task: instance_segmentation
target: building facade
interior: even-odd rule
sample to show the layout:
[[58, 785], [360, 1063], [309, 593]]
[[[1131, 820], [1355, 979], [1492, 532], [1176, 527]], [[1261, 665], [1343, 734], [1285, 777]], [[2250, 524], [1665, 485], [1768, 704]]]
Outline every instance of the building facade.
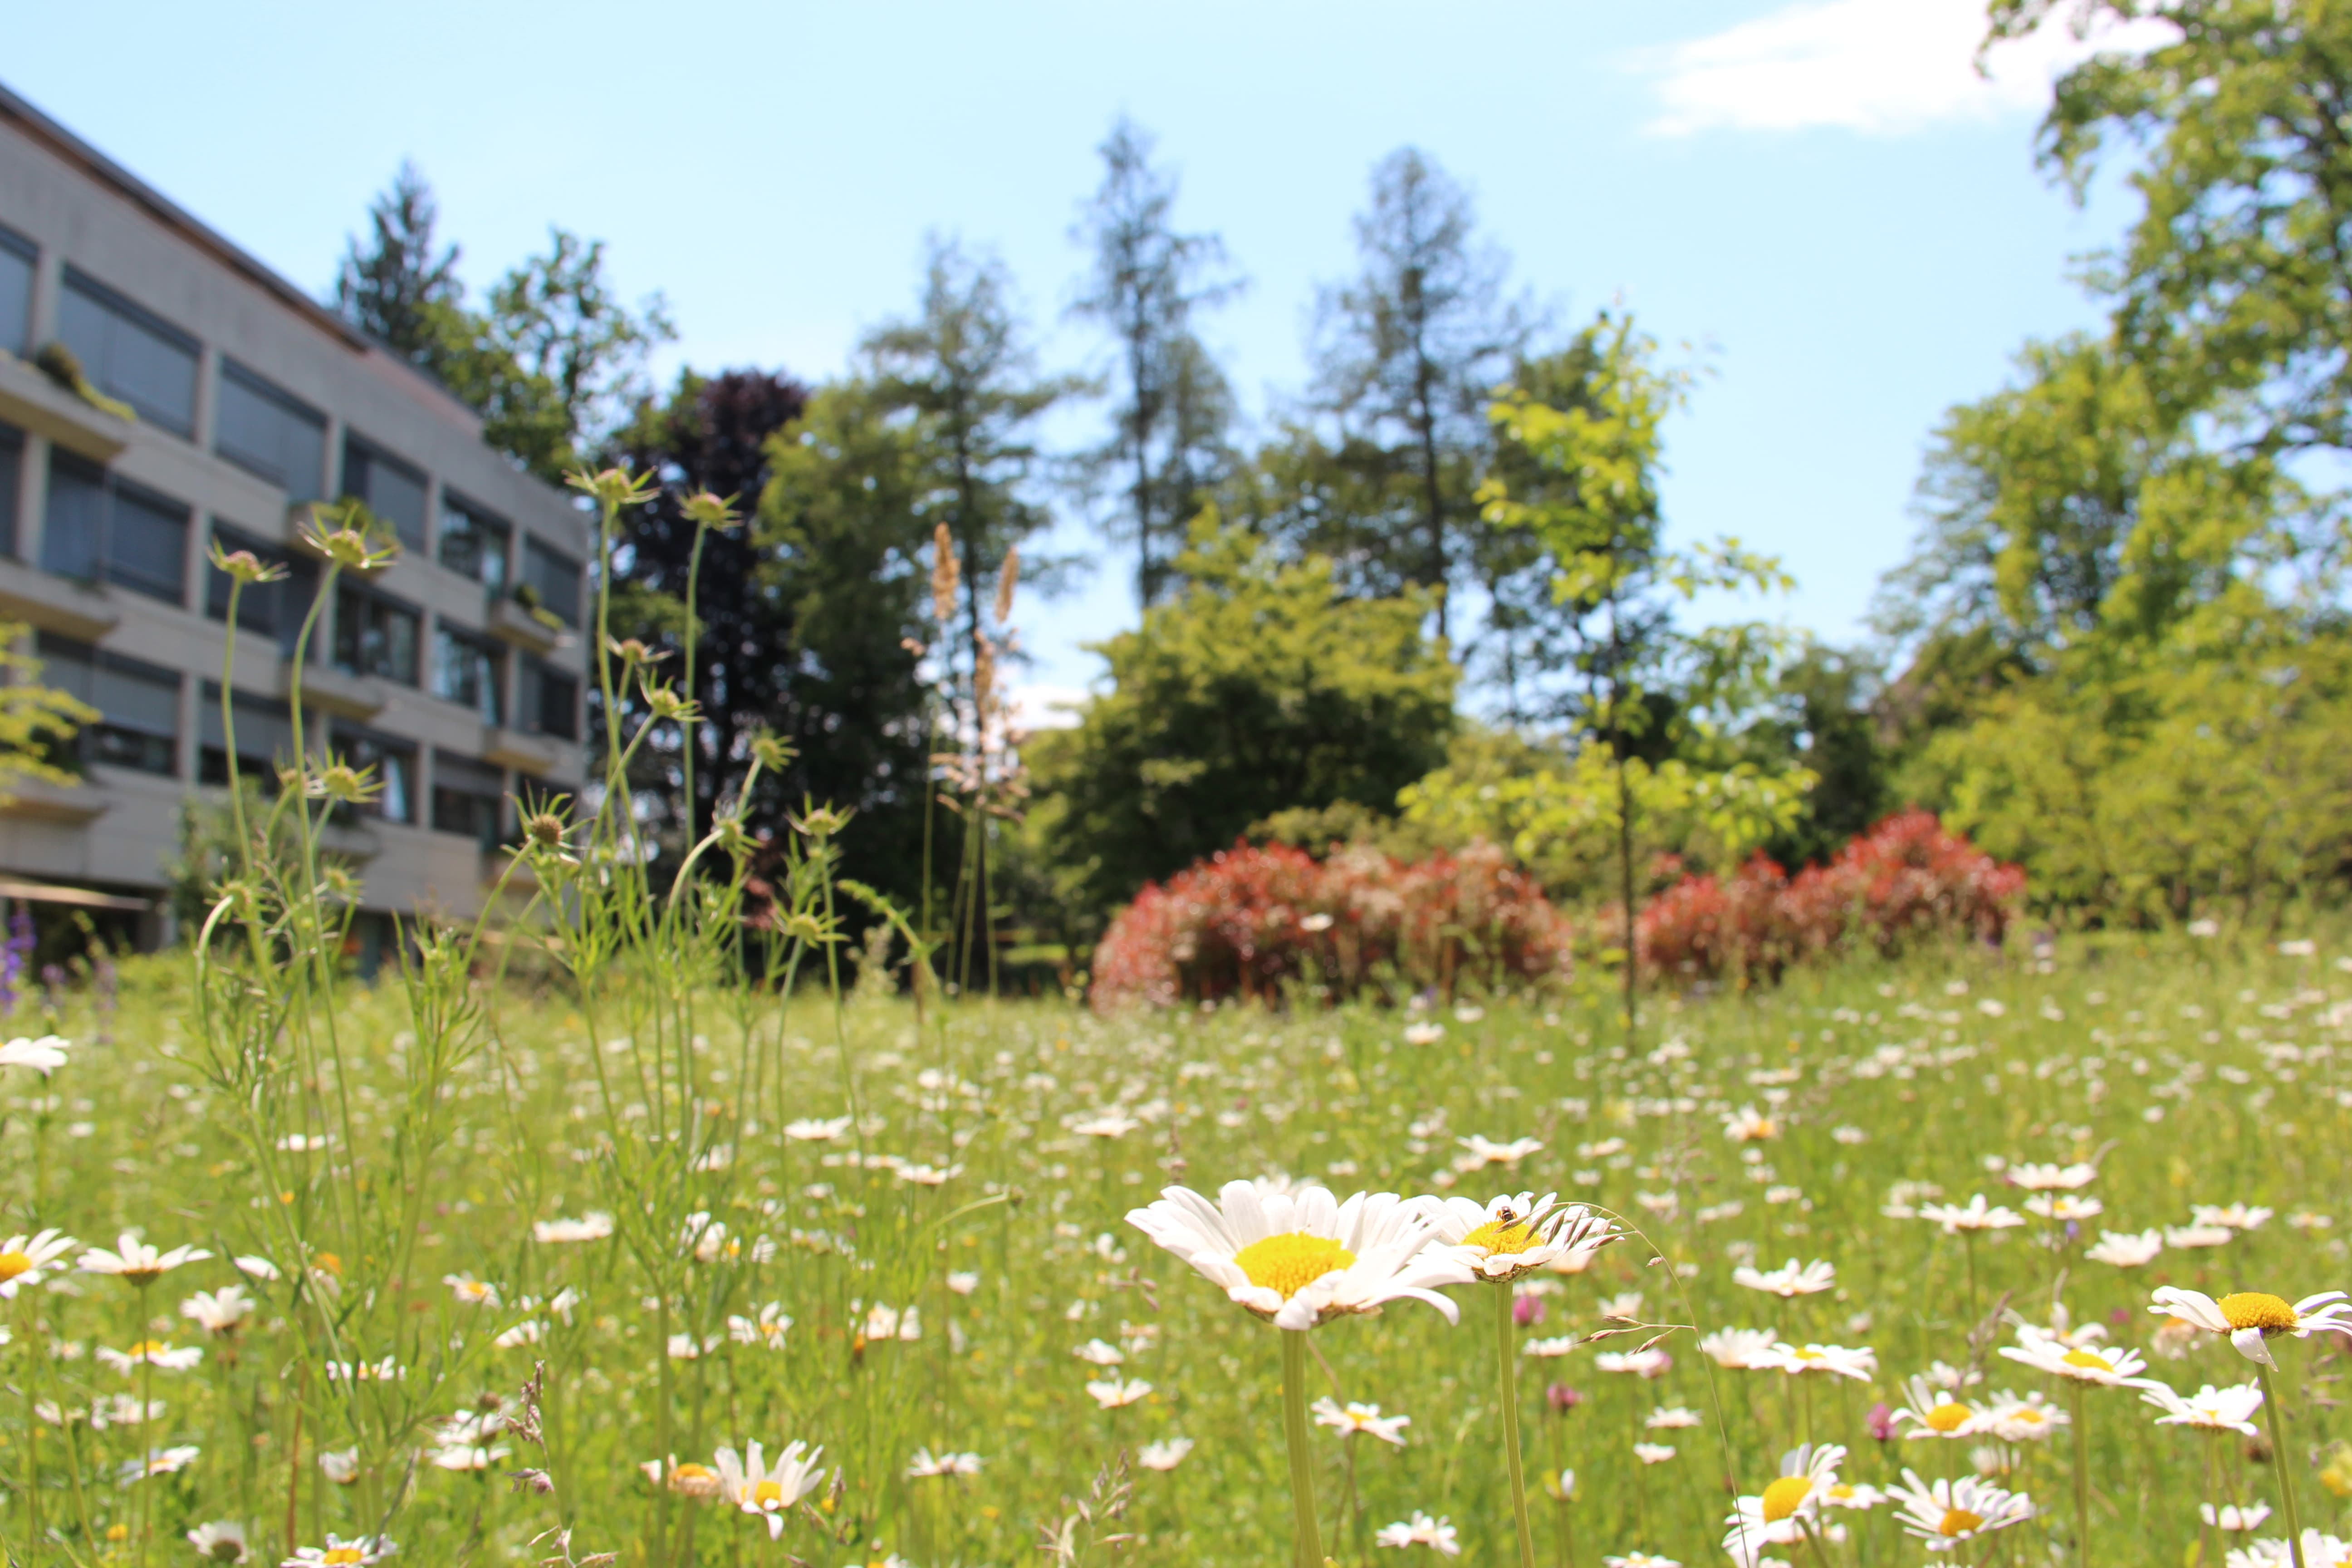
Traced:
[[[585, 644], [580, 634], [592, 525], [566, 497], [484, 444], [478, 416], [435, 381], [331, 313], [12, 94], [0, 88], [0, 620], [19, 626], [45, 684], [71, 691], [101, 712], [69, 748], [76, 784], [25, 783], [0, 810], [0, 876], [138, 898], [160, 895], [180, 847], [182, 804], [229, 777], [221, 682], [229, 644], [227, 580], [207, 563], [213, 543], [284, 565], [284, 581], [245, 591], [227, 687], [239, 770], [270, 779], [293, 748], [296, 639], [322, 574], [299, 540], [300, 525], [320, 501], [355, 496], [399, 538], [400, 555], [383, 572], [342, 579], [320, 615], [300, 674], [305, 745], [373, 765], [383, 790], [373, 805], [330, 824], [328, 847], [362, 876], [372, 938], [390, 913], [474, 914], [486, 898], [520, 799], [579, 790]], [[167, 936], [160, 908], [142, 933], [151, 942]]]

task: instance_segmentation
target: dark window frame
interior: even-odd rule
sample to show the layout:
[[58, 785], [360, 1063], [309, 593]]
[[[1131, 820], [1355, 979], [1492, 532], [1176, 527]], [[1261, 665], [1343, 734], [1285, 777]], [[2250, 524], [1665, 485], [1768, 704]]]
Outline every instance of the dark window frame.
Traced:
[[[473, 837], [486, 854], [505, 841], [509, 793], [504, 771], [478, 759], [435, 747], [432, 753], [433, 777], [430, 825], [434, 831]], [[499, 782], [494, 794], [486, 780], [464, 776], [472, 768], [497, 774]], [[444, 783], [453, 776], [462, 782]]]
[[22, 521], [18, 510], [27, 444], [26, 433], [14, 426], [0, 421], [0, 555], [21, 562]]
[[[358, 499], [391, 527], [404, 552], [423, 556], [428, 544], [433, 507], [433, 482], [429, 472], [371, 437], [346, 426], [344, 432], [336, 489], [341, 496]], [[403, 531], [404, 520], [388, 514], [377, 498], [353, 487], [354, 452], [370, 469], [382, 466], [414, 480], [419, 492], [414, 535]]]
[[188, 440], [194, 439], [204, 345], [198, 337], [68, 262], [63, 271], [62, 293], [79, 294], [190, 357], [186, 422], [172, 410], [147, 402], [138, 392], [111, 382], [108, 366], [85, 364], [81, 367], [96, 388], [130, 405], [143, 421]]
[[[492, 727], [503, 725], [507, 712], [505, 684], [507, 652], [503, 645], [481, 633], [451, 624], [443, 616], [436, 616], [433, 630], [433, 668], [429, 689], [436, 699], [464, 708]], [[469, 700], [450, 691], [445, 684], [444, 638], [473, 652], [487, 663], [478, 672], [488, 688], [487, 712], [484, 700]]]
[[13, 336], [10, 323], [0, 320], [0, 350], [22, 358], [29, 356], [32, 349], [32, 303], [38, 275], [39, 247], [35, 241], [0, 224], [0, 251], [26, 264], [26, 282], [24, 309], [20, 318], [13, 323]]
[[[48, 481], [48, 515], [46, 519], [40, 570], [77, 582], [110, 584], [184, 609], [187, 603], [186, 575], [188, 545], [197, 520], [194, 506], [52, 444]], [[161, 590], [162, 578], [149, 578], [116, 559], [118, 502], [127, 495], [133, 503], [155, 511], [178, 512], [178, 572], [168, 595]], [[89, 485], [98, 491], [98, 513], [94, 521], [95, 538], [87, 542], [86, 562], [68, 562], [65, 557], [65, 533], [55, 526], [60, 471], [79, 482]]]
[[[518, 669], [516, 710], [512, 716], [515, 727], [527, 733], [541, 734], [576, 743], [581, 738], [581, 695], [583, 682], [576, 672], [561, 668], [535, 656], [524, 655]], [[572, 700], [562, 707], [562, 727], [550, 726], [546, 721], [551, 707], [547, 689], [551, 679], [569, 688]]]
[[[364, 805], [335, 805], [330, 812], [334, 820], [348, 824], [362, 819], [415, 826], [419, 804], [415, 796], [422, 747], [419, 742], [340, 720], [331, 726], [331, 747], [337, 758], [359, 768], [376, 767], [374, 782], [380, 788]], [[384, 765], [388, 758], [406, 761], [397, 793], [391, 787], [392, 771]], [[394, 806], [402, 807], [402, 815], [394, 815]]]
[[[338, 584], [331, 660], [333, 668], [354, 676], [387, 679], [410, 688], [421, 687], [425, 624], [424, 608], [362, 582], [346, 579]], [[372, 613], [404, 615], [412, 624], [407, 673], [362, 667], [352, 638], [373, 629], [371, 626], [356, 632], [348, 626], [347, 606], [357, 601]]]
[[[71, 766], [104, 765], [165, 777], [178, 777], [181, 745], [181, 704], [184, 688], [182, 672], [44, 630], [36, 636], [36, 657], [42, 661], [44, 679], [80, 698], [100, 711], [100, 721], [80, 727], [70, 740], [60, 742], [49, 760]], [[170, 689], [172, 719], [168, 729], [160, 730], [131, 721], [118, 710], [110, 715], [98, 687], [102, 675]], [[89, 681], [54, 681], [60, 663], [88, 670]]]
[[[297, 504], [320, 498], [325, 490], [329, 424], [328, 416], [225, 353], [219, 356], [214, 422], [214, 451], [216, 456], [287, 492], [290, 503]], [[220, 406], [225, 400], [222, 389], [231, 384], [316, 430], [318, 443], [316, 472], [309, 477], [307, 486], [298, 486], [276, 468], [274, 460], [267, 455], [242, 450], [228, 445]]]
[[[585, 563], [530, 532], [524, 534], [517, 587], [530, 586], [540, 607], [546, 609], [569, 627], [576, 630], [582, 622]], [[534, 567], [542, 558], [568, 568], [568, 574], [561, 572], [553, 574], [568, 583], [562, 605], [553, 601], [541, 584]]]
[[[238, 598], [238, 631], [274, 639], [281, 658], [291, 658], [301, 624], [317, 589], [318, 565], [311, 558], [247, 531], [215, 515], [209, 520], [210, 539], [225, 554], [247, 550], [265, 563], [284, 566], [287, 575], [273, 582], [247, 584]], [[204, 570], [205, 582], [203, 612], [208, 620], [226, 625], [230, 579], [211, 563], [209, 551]], [[317, 650], [315, 638], [311, 652], [315, 660]]]

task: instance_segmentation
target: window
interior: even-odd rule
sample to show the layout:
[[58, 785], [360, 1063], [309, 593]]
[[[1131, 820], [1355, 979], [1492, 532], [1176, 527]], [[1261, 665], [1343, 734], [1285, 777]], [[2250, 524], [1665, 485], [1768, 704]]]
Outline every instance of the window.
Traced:
[[436, 622], [434, 694], [476, 711], [486, 724], [496, 726], [503, 723], [503, 652], [496, 644]]
[[362, 586], [346, 584], [339, 590], [335, 609], [334, 665], [350, 674], [383, 678], [413, 687], [418, 684], [418, 646], [420, 617], [415, 610]]
[[538, 604], [558, 616], [567, 626], [576, 627], [580, 625], [582, 566], [577, 561], [531, 538], [526, 537], [522, 570], [522, 586], [530, 590]]
[[[215, 521], [212, 528], [213, 537], [223, 552], [248, 552], [265, 563], [282, 566], [288, 574], [276, 581], [247, 584], [237, 597], [237, 623], [240, 630], [273, 639], [283, 658], [291, 658], [302, 622], [316, 593], [317, 567], [310, 558], [299, 555]], [[213, 620], [226, 622], [232, 580], [207, 562], [205, 568], [205, 615]]]
[[198, 354], [198, 341], [68, 266], [58, 316], [58, 337], [79, 360], [85, 375], [100, 390], [130, 405], [142, 419], [184, 437], [193, 436]]
[[422, 472], [354, 435], [345, 438], [341, 494], [361, 500], [380, 518], [392, 526], [402, 545], [410, 552], [422, 552], [425, 541], [426, 480]]
[[101, 721], [80, 730], [75, 739], [77, 759], [170, 776], [177, 773], [180, 678], [176, 672], [44, 632], [37, 637], [37, 653], [43, 664], [41, 681], [80, 699], [101, 712]]
[[215, 416], [215, 451], [224, 458], [286, 491], [289, 501], [297, 504], [318, 499], [323, 492], [326, 417], [230, 359], [222, 359]]
[[359, 806], [337, 805], [331, 814], [337, 820], [347, 821], [361, 817], [401, 823], [415, 822], [415, 748], [411, 743], [353, 726], [339, 724], [335, 727], [333, 749], [342, 761], [359, 769], [373, 768], [371, 781], [377, 788], [370, 800]]
[[501, 591], [507, 580], [511, 528], [505, 521], [444, 489], [437, 548], [441, 564], [479, 582], [494, 593]]
[[191, 512], [185, 505], [123, 479], [60, 449], [53, 448], [41, 565], [48, 572], [89, 582], [104, 580], [174, 605], [184, 603], [185, 559]]
[[[278, 770], [292, 763], [295, 752], [291, 708], [285, 702], [233, 689], [230, 697], [238, 775], [257, 782], [266, 794], [276, 794]], [[199, 738], [199, 782], [213, 785], [226, 785], [230, 778], [219, 683], [205, 680], [200, 686]]]
[[21, 486], [24, 438], [22, 432], [5, 425], [0, 425], [0, 555], [17, 556], [19, 536], [17, 509]]
[[501, 839], [505, 811], [505, 774], [499, 768], [436, 748], [433, 755], [432, 826], [438, 831], [472, 837], [485, 852], [497, 848]]
[[530, 732], [544, 734], [569, 741], [579, 739], [579, 682], [575, 676], [557, 669], [536, 658], [525, 656], [521, 661], [516, 708], [521, 728]]
[[22, 359], [30, 355], [30, 310], [33, 280], [37, 251], [31, 242], [5, 228], [0, 228], [0, 350]]

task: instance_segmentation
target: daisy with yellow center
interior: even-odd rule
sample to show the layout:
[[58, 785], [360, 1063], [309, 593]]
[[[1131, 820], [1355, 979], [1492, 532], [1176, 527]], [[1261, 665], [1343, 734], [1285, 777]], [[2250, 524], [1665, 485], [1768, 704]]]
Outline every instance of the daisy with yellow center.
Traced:
[[281, 1568], [311, 1568], [315, 1565], [330, 1565], [333, 1568], [371, 1568], [396, 1551], [395, 1543], [383, 1537], [345, 1539], [329, 1533], [326, 1547], [299, 1547], [291, 1557], [282, 1560]]
[[2033, 1505], [2028, 1497], [2006, 1490], [1974, 1477], [1927, 1483], [1907, 1468], [1903, 1473], [1903, 1484], [1890, 1489], [1889, 1496], [1898, 1508], [1898, 1516], [1906, 1532], [1924, 1542], [1930, 1552], [1952, 1551], [1982, 1536], [2016, 1525], [2034, 1516]]
[[1804, 1446], [1783, 1455], [1778, 1478], [1759, 1495], [1740, 1497], [1725, 1522], [1730, 1527], [1723, 1540], [1723, 1548], [1742, 1564], [1755, 1564], [1767, 1546], [1802, 1544], [1816, 1535], [1818, 1516], [1837, 1479], [1836, 1470], [1848, 1451], [1839, 1445]]
[[1893, 1413], [1890, 1425], [1912, 1428], [1905, 1434], [1907, 1439], [1961, 1438], [1977, 1435], [1981, 1413], [1951, 1393], [1931, 1386], [1927, 1380], [1914, 1375], [1904, 1384], [1909, 1404]]
[[[2235, 1292], [2216, 1300], [2195, 1290], [2167, 1287], [2153, 1291], [2151, 1311], [2183, 1321], [2204, 1331], [2226, 1334], [2240, 1353], [2256, 1364], [2258, 1383], [2271, 1410], [2270, 1445], [2290, 1554], [2296, 1568], [2313, 1568], [2305, 1560], [2285, 1443], [2278, 1427], [2278, 1408], [2269, 1377], [2276, 1364], [2266, 1342], [2283, 1334], [2303, 1339], [2322, 1331], [2352, 1336], [2352, 1306], [2342, 1290], [2323, 1292], [2294, 1302], [2266, 1292]], [[2266, 1211], [2249, 1211], [2231, 1216], [2254, 1224], [2269, 1215]]]
[[764, 1519], [772, 1542], [781, 1537], [787, 1514], [804, 1498], [821, 1489], [825, 1478], [820, 1463], [823, 1449], [809, 1450], [805, 1443], [795, 1441], [784, 1448], [772, 1467], [765, 1464], [761, 1444], [753, 1440], [740, 1457], [733, 1447], [721, 1447], [715, 1453], [719, 1497], [743, 1511]]
[[[1369, 1312], [1395, 1300], [1422, 1300], [1455, 1322], [1459, 1308], [1439, 1291], [1478, 1277], [1452, 1247], [1437, 1246], [1438, 1221], [1430, 1205], [1388, 1194], [1358, 1194], [1342, 1202], [1318, 1185], [1267, 1192], [1244, 1180], [1223, 1186], [1214, 1201], [1181, 1186], [1166, 1188], [1159, 1200], [1128, 1214], [1129, 1222], [1223, 1290], [1233, 1302], [1282, 1331], [1286, 1437], [1290, 1458], [1297, 1562], [1304, 1568], [1321, 1568], [1323, 1554], [1315, 1505], [1306, 1385], [1306, 1331], [1339, 1317]], [[1498, 1293], [1507, 1316], [1510, 1293]]]
[[2021, 1324], [2017, 1330], [2018, 1345], [2000, 1349], [2001, 1356], [2063, 1380], [2073, 1395], [2074, 1465], [2076, 1555], [2078, 1564], [2087, 1565], [2090, 1560], [2091, 1526], [2088, 1436], [2084, 1395], [2089, 1386], [2116, 1387], [2135, 1380], [2147, 1365], [2143, 1357], [2127, 1348], [2097, 1346], [2085, 1331], [2066, 1332], [2067, 1319], [2062, 1306], [2055, 1310], [2060, 1332], [2053, 1332], [2031, 1324]]
[[19, 1290], [39, 1284], [44, 1277], [43, 1270], [78, 1245], [76, 1239], [55, 1229], [46, 1229], [32, 1235], [18, 1234], [0, 1242], [0, 1298], [15, 1300]]
[[79, 1268], [85, 1272], [113, 1275], [142, 1289], [164, 1273], [184, 1265], [210, 1258], [213, 1255], [208, 1250], [184, 1246], [163, 1251], [142, 1242], [135, 1232], [122, 1232], [114, 1249], [90, 1248], [79, 1259]]

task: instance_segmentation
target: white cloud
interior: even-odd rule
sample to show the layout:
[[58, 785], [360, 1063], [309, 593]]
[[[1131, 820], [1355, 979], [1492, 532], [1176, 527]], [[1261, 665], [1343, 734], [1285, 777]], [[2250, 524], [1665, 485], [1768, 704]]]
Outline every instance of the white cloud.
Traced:
[[1999, 47], [1988, 58], [1989, 75], [1978, 71], [1974, 57], [1986, 31], [1985, 0], [1801, 0], [1753, 20], [1643, 54], [1632, 64], [1654, 78], [1662, 112], [1646, 128], [1655, 134], [1684, 135], [1712, 129], [1777, 131], [1833, 126], [1869, 134], [1899, 134], [1941, 121], [1986, 119], [2044, 107], [2053, 78], [2099, 48], [2146, 47], [2173, 36], [2163, 23], [2102, 28], [2079, 40], [2063, 22], [2053, 22], [2028, 38]]
[[1079, 721], [1078, 710], [1088, 700], [1089, 694], [1081, 688], [1034, 682], [1015, 687], [1009, 695], [1013, 709], [1012, 727], [1016, 731], [1033, 733], [1045, 730], [1076, 727]]

